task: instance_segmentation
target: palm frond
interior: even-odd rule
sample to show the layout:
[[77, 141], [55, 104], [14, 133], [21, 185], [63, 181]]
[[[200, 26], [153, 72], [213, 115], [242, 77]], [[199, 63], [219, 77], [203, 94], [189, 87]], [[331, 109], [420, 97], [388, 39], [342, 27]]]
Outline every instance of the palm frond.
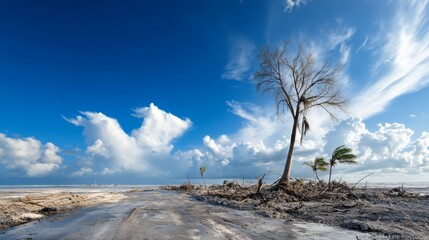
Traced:
[[339, 160], [340, 163], [351, 164], [357, 164], [357, 161], [353, 159], [345, 159], [343, 160]]
[[323, 171], [327, 171], [328, 169], [328, 167], [326, 166], [320, 166], [319, 165], [318, 170]]
[[323, 157], [316, 157], [314, 161], [316, 163], [320, 165], [326, 163], [326, 162]]
[[344, 145], [342, 145], [338, 147], [333, 151], [332, 156], [336, 155], [337, 153], [338, 152], [346, 146]]
[[344, 155], [347, 155], [351, 153], [353, 151], [349, 148], [348, 148], [344, 145], [341, 146], [336, 148], [333, 153], [332, 156], [333, 159], [342, 159]]
[[329, 163], [325, 161], [323, 157], [316, 157], [314, 161], [315, 164], [317, 169], [322, 171], [326, 171], [328, 169]]
[[206, 170], [206, 167], [205, 166], [201, 166], [199, 170], [200, 171], [200, 175], [203, 176]]
[[300, 143], [302, 144], [304, 136], [305, 136], [310, 129], [310, 126], [305, 116], [304, 116], [302, 121], [301, 132], [301, 136]]
[[342, 157], [337, 159], [341, 160], [353, 160], [357, 158], [357, 156], [351, 153], [347, 153], [349, 154], [345, 154], [341, 156]]
[[313, 163], [311, 162], [304, 162], [303, 165], [311, 167], [313, 167]]
[[358, 157], [356, 155], [352, 153], [352, 149], [348, 148], [344, 145], [337, 147], [334, 151], [331, 158], [330, 163], [333, 166], [335, 166], [337, 162], [340, 163], [353, 164], [357, 164], [356, 160], [354, 160]]

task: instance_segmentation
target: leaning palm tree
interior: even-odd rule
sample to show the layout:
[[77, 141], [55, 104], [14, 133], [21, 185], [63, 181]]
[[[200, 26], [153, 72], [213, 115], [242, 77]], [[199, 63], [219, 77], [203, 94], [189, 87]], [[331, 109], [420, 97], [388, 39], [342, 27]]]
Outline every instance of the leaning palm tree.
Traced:
[[326, 171], [328, 166], [329, 166], [329, 163], [325, 161], [323, 157], [317, 157], [311, 162], [304, 162], [303, 164], [307, 166], [311, 167], [312, 170], [315, 175], [317, 180], [320, 182], [317, 171], [319, 170], [322, 171]]
[[332, 169], [337, 163], [356, 164], [357, 164], [356, 160], [356, 155], [353, 154], [351, 149], [346, 147], [347, 146], [344, 145], [337, 147], [332, 154], [329, 164], [330, 166], [329, 178], [328, 185], [330, 190], [331, 188], [331, 179]]

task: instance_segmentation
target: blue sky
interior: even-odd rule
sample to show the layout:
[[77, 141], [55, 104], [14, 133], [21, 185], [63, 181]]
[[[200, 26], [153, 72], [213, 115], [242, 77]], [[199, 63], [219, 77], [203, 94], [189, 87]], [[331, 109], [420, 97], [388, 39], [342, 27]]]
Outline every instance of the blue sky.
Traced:
[[312, 129], [302, 146], [298, 146], [292, 173], [294, 177], [312, 178], [311, 169], [305, 169], [301, 164], [319, 155], [327, 157], [335, 146], [347, 143], [358, 155], [359, 165], [336, 167], [337, 177], [346, 176], [350, 181], [370, 172], [375, 172], [373, 181], [424, 181], [429, 179], [429, 114], [426, 104], [429, 94], [429, 12], [428, 1], [304, 1], [300, 0], [256, 1], [231, 1], [77, 1], [69, 2], [47, 1], [0, 2], [0, 176], [0, 184], [51, 184], [74, 183], [167, 183], [186, 176], [198, 177], [198, 166], [207, 165], [207, 176], [213, 178], [252, 178], [266, 171], [275, 179], [282, 171], [290, 134], [290, 116], [276, 116], [273, 100], [256, 92], [252, 77], [258, 66], [257, 53], [263, 45], [278, 46], [286, 39], [302, 43], [321, 59], [326, 57], [344, 65], [341, 78], [349, 100], [348, 115], [341, 115], [338, 123], [332, 123], [318, 112], [313, 113]]

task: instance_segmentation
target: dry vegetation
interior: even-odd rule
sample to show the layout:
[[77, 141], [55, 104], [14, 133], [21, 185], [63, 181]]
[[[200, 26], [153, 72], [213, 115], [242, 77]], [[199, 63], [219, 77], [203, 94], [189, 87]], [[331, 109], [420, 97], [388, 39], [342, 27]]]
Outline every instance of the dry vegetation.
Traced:
[[420, 196], [408, 192], [402, 187], [391, 189], [374, 189], [358, 188], [348, 185], [344, 182], [332, 182], [332, 190], [328, 190], [327, 184], [323, 182], [305, 182], [301, 180], [291, 181], [287, 188], [280, 190], [272, 190], [272, 186], [263, 186], [258, 193], [258, 184], [252, 185], [241, 185], [237, 182], [226, 182], [222, 185], [211, 185], [206, 191], [202, 187], [193, 185], [188, 183], [180, 186], [164, 187], [169, 190], [182, 191], [193, 196], [195, 199], [213, 204], [254, 211], [267, 217], [286, 219], [290, 221], [306, 221], [326, 224], [364, 232], [376, 233], [397, 239], [425, 239], [429, 228], [429, 196]]

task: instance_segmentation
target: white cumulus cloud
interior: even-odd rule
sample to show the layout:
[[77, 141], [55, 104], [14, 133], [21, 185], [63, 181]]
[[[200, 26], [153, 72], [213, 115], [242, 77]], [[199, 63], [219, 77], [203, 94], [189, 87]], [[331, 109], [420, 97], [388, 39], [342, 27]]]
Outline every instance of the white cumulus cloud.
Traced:
[[70, 175], [75, 176], [81, 176], [88, 175], [93, 173], [93, 170], [91, 168], [87, 167], [82, 167], [82, 168], [75, 172]]
[[[87, 155], [94, 158], [100, 158], [98, 162], [101, 174], [108, 174], [123, 171], [138, 172], [155, 175], [165, 172], [169, 169], [170, 151], [173, 149], [172, 140], [181, 136], [192, 124], [189, 119], [182, 119], [160, 109], [152, 103], [148, 107], [135, 109], [133, 116], [143, 119], [142, 125], [128, 134], [124, 131], [116, 119], [107, 116], [102, 113], [88, 112], [81, 112], [82, 115], [75, 118], [66, 120], [75, 125], [84, 127], [84, 134], [89, 145], [86, 150]], [[76, 175], [90, 173], [91, 172], [82, 169], [74, 174]]]
[[344, 167], [344, 169], [351, 172], [366, 171], [400, 172], [406, 174], [411, 174], [423, 171], [424, 167], [427, 167], [429, 163], [429, 135], [426, 131], [413, 140], [414, 131], [403, 124], [399, 123], [389, 123], [379, 124], [377, 130], [372, 132], [368, 130], [362, 120], [358, 118], [352, 118], [343, 121], [333, 130], [327, 134], [325, 138], [326, 144], [324, 150], [327, 154], [333, 151], [334, 147], [344, 144], [353, 149], [357, 156], [358, 166], [354, 167]]
[[38, 140], [32, 137], [24, 138], [10, 138], [3, 134], [0, 134], [0, 163], [9, 169], [15, 169], [23, 171], [29, 176], [36, 176], [45, 175], [59, 168], [62, 163], [63, 158], [57, 155], [60, 150], [59, 148], [50, 142], [43, 144]]

